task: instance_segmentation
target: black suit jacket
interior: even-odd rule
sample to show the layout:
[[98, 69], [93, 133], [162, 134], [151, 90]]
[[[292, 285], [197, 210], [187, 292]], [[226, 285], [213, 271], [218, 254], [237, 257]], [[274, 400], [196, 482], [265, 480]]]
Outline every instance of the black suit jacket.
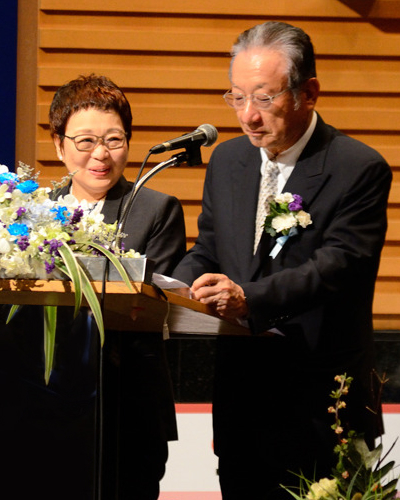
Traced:
[[[261, 162], [260, 151], [244, 136], [223, 143], [215, 149], [207, 169], [198, 239], [175, 271], [174, 276], [189, 283], [205, 272], [223, 273], [243, 287], [249, 307], [249, 323], [253, 333], [259, 334], [274, 326], [286, 335], [280, 338], [221, 338], [217, 368], [217, 385], [214, 406], [217, 453], [223, 436], [249, 429], [242, 423], [256, 420], [263, 427], [265, 398], [274, 395], [276, 404], [286, 408], [283, 401], [292, 400], [296, 391], [313, 395], [311, 404], [314, 414], [323, 415], [330, 402], [327, 396], [335, 386], [333, 376], [346, 372], [355, 377], [352, 393], [354, 416], [348, 420], [359, 430], [371, 430], [365, 405], [371, 404], [369, 388], [370, 374], [373, 364], [372, 337], [372, 304], [375, 280], [387, 225], [386, 210], [391, 174], [388, 164], [376, 151], [328, 126], [318, 117], [316, 129], [299, 159], [283, 191], [301, 195], [304, 201], [304, 209], [311, 214], [312, 224], [289, 239], [274, 260], [268, 255], [276, 241], [264, 232], [255, 257], [252, 251]], [[227, 413], [241, 396], [246, 403], [246, 410], [236, 412], [237, 418]], [[281, 374], [292, 372], [291, 381], [282, 385]]]

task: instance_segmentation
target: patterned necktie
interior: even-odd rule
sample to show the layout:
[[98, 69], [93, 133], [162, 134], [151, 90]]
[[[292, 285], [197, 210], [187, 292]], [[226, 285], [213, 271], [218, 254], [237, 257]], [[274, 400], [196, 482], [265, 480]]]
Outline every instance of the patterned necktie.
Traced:
[[256, 218], [255, 225], [255, 236], [253, 254], [255, 254], [264, 229], [264, 223], [267, 212], [267, 199], [272, 195], [277, 195], [279, 168], [274, 158], [267, 161], [265, 168], [264, 174], [261, 179]]

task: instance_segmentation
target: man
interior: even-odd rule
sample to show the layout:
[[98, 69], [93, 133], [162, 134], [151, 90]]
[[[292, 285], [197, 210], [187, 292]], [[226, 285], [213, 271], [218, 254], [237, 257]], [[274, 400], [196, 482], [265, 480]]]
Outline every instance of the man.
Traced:
[[[247, 322], [253, 335], [218, 337], [213, 412], [215, 453], [219, 456], [219, 477], [224, 500], [278, 499], [288, 494], [278, 485], [297, 486], [300, 471], [310, 479], [328, 475], [335, 460], [333, 449], [336, 439], [330, 426], [335, 422], [326, 409], [333, 403], [329, 396], [335, 386], [334, 377], [345, 373], [354, 379], [342, 418], [348, 428], [364, 434], [370, 446], [378, 431], [373, 410], [379, 414], [379, 405], [372, 400], [370, 390], [373, 366], [372, 305], [374, 286], [387, 225], [386, 210], [391, 174], [389, 166], [377, 152], [326, 124], [315, 110], [319, 90], [312, 42], [302, 30], [282, 22], [268, 22], [241, 33], [233, 48], [230, 75], [232, 89], [223, 97], [235, 110], [245, 136], [222, 143], [214, 151], [207, 170], [197, 242], [174, 271], [175, 277], [191, 284], [194, 298], [212, 307], [223, 317]], [[259, 242], [254, 239], [261, 222], [255, 223], [261, 178], [276, 168], [274, 191], [301, 195], [303, 209], [311, 219], [279, 248], [276, 239], [264, 231]]]

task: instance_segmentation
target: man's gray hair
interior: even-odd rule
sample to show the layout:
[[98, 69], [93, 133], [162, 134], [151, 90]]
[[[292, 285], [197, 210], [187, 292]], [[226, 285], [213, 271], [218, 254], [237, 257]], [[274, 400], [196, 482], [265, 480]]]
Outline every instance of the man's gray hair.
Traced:
[[291, 88], [296, 100], [298, 90], [301, 84], [310, 78], [316, 77], [316, 71], [314, 51], [312, 43], [309, 36], [301, 29], [286, 23], [271, 21], [253, 27], [240, 34], [233, 46], [231, 53], [232, 57], [229, 76], [232, 77], [232, 65], [236, 57], [241, 52], [256, 47], [261, 47], [279, 51], [286, 57], [287, 63], [287, 68], [288, 86]]

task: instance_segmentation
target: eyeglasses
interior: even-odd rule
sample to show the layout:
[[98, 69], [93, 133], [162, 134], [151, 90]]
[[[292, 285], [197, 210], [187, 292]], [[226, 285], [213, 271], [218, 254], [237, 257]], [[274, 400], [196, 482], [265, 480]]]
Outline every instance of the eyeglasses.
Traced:
[[126, 141], [126, 132], [117, 131], [103, 136], [99, 136], [92, 134], [83, 134], [72, 137], [65, 135], [60, 137], [65, 137], [73, 141], [77, 150], [84, 152], [90, 152], [94, 150], [101, 142], [105, 147], [110, 150], [118, 149], [123, 147]]
[[254, 94], [245, 95], [240, 93], [233, 93], [229, 91], [224, 94], [223, 97], [225, 101], [228, 105], [236, 110], [243, 109], [246, 105], [247, 100], [249, 99], [255, 108], [262, 110], [267, 109], [273, 102], [277, 97], [292, 89], [289, 87], [272, 96], [264, 93]]

